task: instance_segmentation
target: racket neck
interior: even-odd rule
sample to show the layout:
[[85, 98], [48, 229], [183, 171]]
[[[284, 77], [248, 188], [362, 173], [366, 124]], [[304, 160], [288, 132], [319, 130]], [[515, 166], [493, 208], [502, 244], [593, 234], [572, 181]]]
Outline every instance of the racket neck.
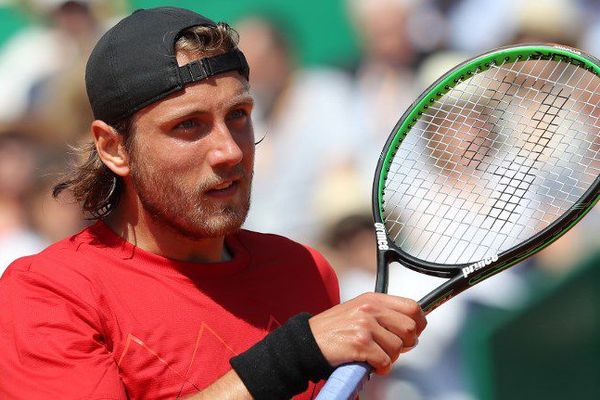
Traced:
[[375, 292], [380, 293], [387, 293], [388, 289], [389, 273], [389, 264], [392, 260], [391, 256], [388, 252], [384, 251], [378, 251], [377, 256], [377, 276], [376, 281]]

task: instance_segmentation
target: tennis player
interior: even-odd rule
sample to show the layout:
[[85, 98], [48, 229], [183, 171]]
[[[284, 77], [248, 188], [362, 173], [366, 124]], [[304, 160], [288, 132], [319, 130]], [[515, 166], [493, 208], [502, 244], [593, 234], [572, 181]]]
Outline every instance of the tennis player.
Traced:
[[366, 361], [383, 375], [400, 353], [414, 347], [426, 321], [415, 301], [386, 295], [363, 295], [339, 306], [337, 278], [325, 259], [316, 251], [282, 237], [240, 229], [248, 211], [254, 152], [254, 138], [251, 119], [253, 101], [249, 91], [249, 68], [237, 45], [236, 33], [224, 23], [217, 24], [196, 13], [178, 8], [139, 10], [117, 24], [100, 39], [88, 61], [86, 76], [87, 92], [95, 117], [90, 127], [94, 146], [74, 174], [55, 188], [55, 195], [67, 189], [97, 221], [92, 226], [36, 255], [16, 260], [0, 280], [0, 399], [176, 399], [259, 399], [312, 398], [335, 366], [352, 361]]

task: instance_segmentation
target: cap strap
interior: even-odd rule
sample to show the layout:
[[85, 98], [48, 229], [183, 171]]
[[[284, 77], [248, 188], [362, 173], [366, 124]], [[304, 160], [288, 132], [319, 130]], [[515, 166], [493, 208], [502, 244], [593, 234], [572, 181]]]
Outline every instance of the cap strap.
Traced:
[[179, 72], [184, 85], [193, 82], [199, 81], [215, 75], [231, 71], [237, 71], [248, 79], [249, 77], [249, 67], [243, 53], [237, 49], [235, 49], [226, 53], [214, 56], [202, 58], [191, 62], [178, 68]]

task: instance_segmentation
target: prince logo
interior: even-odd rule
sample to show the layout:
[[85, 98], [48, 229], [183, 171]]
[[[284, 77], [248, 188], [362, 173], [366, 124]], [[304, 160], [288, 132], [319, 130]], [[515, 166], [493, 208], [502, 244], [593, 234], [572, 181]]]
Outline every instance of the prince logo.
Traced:
[[380, 250], [389, 250], [389, 248], [384, 224], [380, 223], [375, 223], [374, 226], [375, 226], [377, 241], [379, 251]]
[[498, 255], [494, 255], [491, 257], [489, 257], [482, 260], [476, 263], [474, 263], [462, 269], [463, 276], [466, 278], [470, 274], [487, 266], [498, 260]]

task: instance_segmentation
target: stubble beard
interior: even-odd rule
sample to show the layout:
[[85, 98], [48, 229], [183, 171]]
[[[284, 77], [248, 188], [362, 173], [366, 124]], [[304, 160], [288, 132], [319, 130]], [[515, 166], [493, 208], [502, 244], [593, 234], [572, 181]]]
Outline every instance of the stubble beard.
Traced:
[[239, 182], [238, 190], [242, 192], [241, 201], [233, 200], [226, 202], [206, 198], [205, 191], [219, 179], [227, 179], [227, 176], [217, 177], [190, 187], [178, 177], [156, 172], [142, 161], [135, 162], [132, 159], [132, 180], [143, 208], [159, 225], [177, 234], [193, 240], [224, 236], [235, 232], [240, 229], [246, 218], [250, 207], [250, 189], [252, 176], [246, 176], [240, 164], [229, 175], [235, 173], [244, 176]]

